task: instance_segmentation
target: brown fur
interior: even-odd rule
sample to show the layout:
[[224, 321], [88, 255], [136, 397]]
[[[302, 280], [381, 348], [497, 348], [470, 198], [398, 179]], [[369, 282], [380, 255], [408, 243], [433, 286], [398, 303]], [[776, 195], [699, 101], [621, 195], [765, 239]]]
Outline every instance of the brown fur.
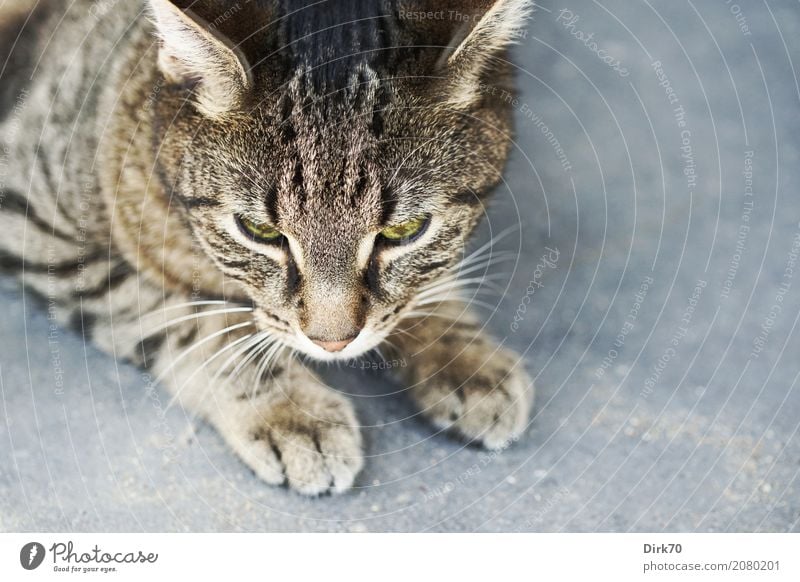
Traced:
[[[430, 22], [400, 15], [427, 7], [425, 3], [400, 1], [368, 6], [337, 0], [340, 12], [310, 3], [288, 13], [283, 0], [247, 2], [231, 14], [230, 3], [149, 0], [149, 20], [142, 4], [119, 4], [109, 11], [82, 0], [68, 10], [56, 2], [29, 29], [18, 16], [1, 20], [6, 30], [21, 30], [25, 49], [1, 80], [8, 89], [0, 138], [16, 168], [0, 193], [0, 263], [18, 271], [28, 289], [46, 296], [55, 315], [77, 326], [100, 347], [155, 370], [180, 402], [212, 422], [240, 456], [268, 483], [282, 483], [308, 494], [348, 488], [362, 464], [360, 438], [351, 405], [291, 357], [296, 351], [321, 360], [354, 358], [386, 342], [411, 359], [411, 394], [435, 423], [493, 448], [501, 447], [524, 429], [532, 396], [532, 385], [512, 353], [498, 347], [475, 325], [447, 307], [458, 289], [458, 268], [479, 265], [488, 255], [463, 256], [488, 194], [500, 178], [509, 147], [512, 114], [497, 89], [513, 85], [505, 50], [527, 14], [525, 0], [462, 3], [472, 22]], [[428, 228], [412, 243], [397, 247], [381, 237], [383, 228], [426, 216]], [[278, 244], [253, 241], [236, 224], [241, 219], [273, 225], [283, 234]], [[341, 352], [326, 352], [321, 346], [356, 337]], [[42, 64], [33, 72], [28, 66], [33, 57]]]

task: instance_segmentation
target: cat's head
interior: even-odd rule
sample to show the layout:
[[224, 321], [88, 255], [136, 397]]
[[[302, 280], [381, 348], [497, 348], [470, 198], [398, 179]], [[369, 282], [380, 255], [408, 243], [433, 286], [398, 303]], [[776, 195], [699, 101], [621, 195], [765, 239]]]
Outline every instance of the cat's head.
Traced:
[[528, 0], [459, 0], [444, 8], [420, 0], [330, 0], [326, 1], [252, 0], [243, 3], [150, 1], [154, 23], [161, 38], [158, 61], [166, 82], [155, 108], [159, 165], [166, 188], [182, 201], [187, 220], [197, 240], [225, 274], [241, 283], [253, 302], [260, 325], [308, 355], [325, 360], [353, 357], [377, 346], [401, 319], [438, 296], [429, 285], [459, 262], [467, 238], [483, 213], [486, 194], [500, 179], [510, 143], [511, 68], [505, 59], [507, 46], [518, 37], [531, 7]]

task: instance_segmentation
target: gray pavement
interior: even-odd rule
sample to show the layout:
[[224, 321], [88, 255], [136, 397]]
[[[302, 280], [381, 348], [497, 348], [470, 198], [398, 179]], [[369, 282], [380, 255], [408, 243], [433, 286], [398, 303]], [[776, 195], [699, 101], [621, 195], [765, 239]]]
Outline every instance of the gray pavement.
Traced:
[[[114, 362], [69, 332], [60, 332], [56, 350], [64, 371], [56, 375], [46, 314], [5, 279], [0, 305], [0, 531], [798, 531], [800, 527], [800, 389], [797, 382], [800, 371], [800, 263], [792, 264], [800, 248], [800, 85], [800, 4], [792, 1], [747, 2], [547, 1], [516, 51], [520, 85], [516, 148], [480, 238], [514, 224], [521, 228], [496, 245], [518, 253], [500, 292], [482, 298], [497, 307], [480, 310], [495, 335], [521, 352], [539, 387], [534, 419], [524, 437], [512, 447], [494, 455], [460, 444], [426, 426], [388, 374], [332, 367], [322, 370], [333, 386], [352, 393], [365, 433], [368, 461], [352, 493], [312, 500], [262, 484], [230, 454], [213, 430], [174, 408], [161, 417], [166, 393], [146, 394], [146, 380], [136, 368]], [[557, 251], [558, 261], [536, 269], [547, 248]], [[532, 289], [531, 308], [516, 312]]]

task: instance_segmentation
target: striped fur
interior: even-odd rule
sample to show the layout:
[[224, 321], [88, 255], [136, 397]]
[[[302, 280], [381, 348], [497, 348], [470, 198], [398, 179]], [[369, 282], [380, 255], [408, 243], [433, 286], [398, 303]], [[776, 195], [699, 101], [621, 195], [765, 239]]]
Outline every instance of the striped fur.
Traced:
[[[296, 352], [321, 360], [352, 359], [386, 342], [412, 361], [408, 379], [415, 399], [436, 424], [490, 447], [502, 447], [525, 427], [533, 388], [512, 353], [500, 349], [449, 305], [461, 268], [475, 270], [486, 257], [478, 254], [463, 262], [463, 249], [482, 213], [485, 196], [499, 180], [509, 147], [510, 112], [496, 87], [510, 88], [510, 67], [501, 59], [528, 11], [520, 0], [464, 1], [472, 28], [465, 31], [463, 21], [433, 23], [414, 17], [426, 2], [387, 0], [368, 6], [354, 0], [329, 0], [326, 4], [259, 0], [234, 5], [212, 0], [131, 2], [52, 0], [32, 11], [15, 3], [0, 10], [0, 147], [0, 266], [16, 275], [30, 293], [41, 299], [53, 321], [72, 326], [112, 355], [148, 368], [171, 389], [174, 399], [212, 423], [236, 452], [263, 480], [310, 494], [348, 489], [362, 465], [361, 440], [353, 407], [293, 357]], [[392, 247], [377, 235], [384, 227], [424, 215], [430, 218], [426, 231], [412, 244]], [[280, 245], [254, 242], [237, 225], [237, 215], [276, 226], [283, 234]], [[330, 343], [352, 336], [357, 338], [339, 352], [329, 353], [313, 341]], [[484, 73], [489, 58], [495, 61], [490, 85]]]

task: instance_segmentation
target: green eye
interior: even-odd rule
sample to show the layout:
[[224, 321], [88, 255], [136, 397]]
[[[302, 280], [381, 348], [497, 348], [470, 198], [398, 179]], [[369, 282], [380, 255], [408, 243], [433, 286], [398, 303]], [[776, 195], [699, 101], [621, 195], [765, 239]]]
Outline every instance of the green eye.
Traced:
[[422, 216], [384, 229], [379, 233], [383, 238], [393, 242], [410, 242], [420, 235], [425, 229], [429, 221], [428, 217]]
[[258, 242], [272, 242], [277, 240], [282, 237], [282, 233], [275, 227], [267, 223], [256, 223], [242, 216], [237, 216], [237, 221], [245, 234], [250, 238]]

